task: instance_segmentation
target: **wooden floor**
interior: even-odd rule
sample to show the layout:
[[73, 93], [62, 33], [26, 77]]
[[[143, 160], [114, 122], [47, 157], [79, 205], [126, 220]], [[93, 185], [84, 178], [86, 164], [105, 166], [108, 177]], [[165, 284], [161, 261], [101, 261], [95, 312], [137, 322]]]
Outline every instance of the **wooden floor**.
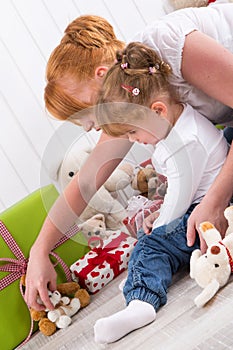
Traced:
[[154, 322], [147, 326], [133, 332], [129, 334], [117, 342], [107, 345], [99, 345], [94, 342], [93, 327], [95, 321], [101, 317], [107, 316], [124, 308], [124, 299], [121, 292], [118, 287], [121, 280], [126, 276], [126, 271], [92, 297], [91, 305], [81, 310], [73, 317], [73, 322], [67, 329], [57, 331], [52, 337], [45, 337], [40, 333], [36, 333], [26, 345], [20, 349], [26, 350], [33, 349], [54, 350], [98, 350], [96, 349], [118, 350], [122, 349], [129, 350], [139, 349], [146, 350], [206, 350], [213, 349], [217, 350], [228, 349], [233, 349], [233, 286], [232, 281], [224, 288], [220, 291], [217, 295], [206, 307], [199, 309], [194, 305], [193, 299], [198, 295], [201, 290], [189, 276], [188, 271], [184, 270], [175, 277], [172, 285], [169, 290], [168, 297], [168, 303], [160, 309]]

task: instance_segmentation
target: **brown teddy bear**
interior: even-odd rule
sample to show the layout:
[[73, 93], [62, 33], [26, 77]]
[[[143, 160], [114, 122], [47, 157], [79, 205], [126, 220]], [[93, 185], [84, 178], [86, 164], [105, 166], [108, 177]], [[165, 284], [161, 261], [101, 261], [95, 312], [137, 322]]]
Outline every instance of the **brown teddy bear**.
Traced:
[[67, 283], [58, 284], [56, 292], [49, 292], [50, 298], [55, 308], [52, 310], [38, 311], [31, 308], [30, 313], [33, 320], [34, 321], [38, 322], [39, 329], [44, 335], [49, 336], [53, 334], [59, 328], [66, 328], [71, 322], [71, 317], [81, 308], [87, 306], [90, 302], [90, 295], [85, 289], [81, 289], [78, 283], [74, 282], [67, 282]]
[[149, 164], [144, 167], [140, 167], [136, 172], [134, 177], [132, 180], [131, 185], [134, 190], [138, 190], [142, 196], [146, 197], [151, 200], [164, 198], [167, 188], [167, 182], [165, 177], [157, 173], [156, 171], [151, 164]]

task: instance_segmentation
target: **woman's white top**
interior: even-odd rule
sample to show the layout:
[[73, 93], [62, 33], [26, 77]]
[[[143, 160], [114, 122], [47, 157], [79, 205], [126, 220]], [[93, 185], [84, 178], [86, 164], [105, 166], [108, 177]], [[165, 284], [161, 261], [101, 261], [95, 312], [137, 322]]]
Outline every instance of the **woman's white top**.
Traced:
[[[164, 16], [148, 25], [143, 32], [139, 33], [134, 39], [134, 41], [139, 41], [155, 49], [161, 58], [171, 66], [174, 74], [170, 82], [177, 87], [182, 101], [188, 103], [213, 122], [233, 126], [233, 111], [219, 102], [209, 97], [205, 94], [185, 81], [181, 74], [182, 53], [186, 35], [196, 30], [206, 34], [221, 44], [227, 49], [233, 52], [233, 3], [214, 3], [206, 7], [194, 8], [188, 8], [176, 11]], [[192, 65], [189, 69], [192, 70]]]
[[162, 205], [160, 211], [160, 215], [154, 223], [153, 228], [170, 223], [171, 221], [184, 215], [191, 204], [200, 202], [217, 176], [225, 160], [228, 150], [228, 146], [221, 130], [217, 129], [214, 125], [201, 115], [189, 105], [184, 105], [184, 110], [175, 125], [171, 130], [167, 137], [156, 145], [152, 158], [152, 162], [156, 170], [167, 177], [168, 183], [168, 188]]

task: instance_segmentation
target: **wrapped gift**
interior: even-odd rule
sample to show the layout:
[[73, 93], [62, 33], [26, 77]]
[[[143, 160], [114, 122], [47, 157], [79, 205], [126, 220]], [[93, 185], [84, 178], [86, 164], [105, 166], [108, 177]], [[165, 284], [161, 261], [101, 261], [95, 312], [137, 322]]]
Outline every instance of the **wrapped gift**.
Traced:
[[140, 228], [142, 228], [143, 220], [149, 215], [154, 212], [159, 210], [163, 202], [163, 199], [149, 200], [145, 197], [138, 195], [139, 196], [134, 196], [129, 200], [127, 210], [128, 215], [123, 221], [124, 224], [127, 228], [129, 232], [132, 236], [136, 238], [137, 237], [137, 233]]
[[103, 241], [97, 246], [90, 251], [82, 258], [78, 260], [70, 267], [74, 280], [78, 281], [81, 286], [88, 289], [89, 292], [94, 294], [107, 284], [127, 268], [130, 255], [137, 241], [136, 239], [123, 232], [117, 232], [112, 234], [109, 238]]
[[[14, 349], [27, 338], [30, 333], [32, 326], [30, 315], [28, 308], [21, 293], [23, 293], [20, 282], [20, 278], [26, 271], [30, 248], [37, 237], [49, 209], [58, 196], [58, 193], [53, 185], [48, 185], [43, 188], [38, 190], [31, 194], [0, 214], [0, 311], [0, 328], [1, 350], [10, 350]], [[68, 232], [68, 236], [64, 235], [51, 254], [51, 260], [55, 264], [58, 277], [57, 283], [63, 282], [71, 276], [69, 268], [70, 264], [74, 262], [79, 255], [81, 257], [90, 250], [79, 232], [69, 240], [69, 236], [72, 236], [79, 229], [75, 226]]]

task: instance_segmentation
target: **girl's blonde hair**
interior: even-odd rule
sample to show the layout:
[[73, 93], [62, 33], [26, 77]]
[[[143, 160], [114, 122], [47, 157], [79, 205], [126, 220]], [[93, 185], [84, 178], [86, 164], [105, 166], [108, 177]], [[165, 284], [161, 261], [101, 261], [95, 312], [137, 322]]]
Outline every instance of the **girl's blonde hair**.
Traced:
[[178, 102], [178, 97], [176, 92], [169, 82], [169, 77], [171, 73], [171, 67], [160, 58], [154, 50], [141, 43], [132, 42], [122, 51], [117, 53], [117, 62], [107, 73], [98, 99], [97, 118], [99, 126], [108, 134], [114, 136], [119, 136], [125, 133], [132, 121], [141, 118], [146, 115], [146, 111], [157, 98], [165, 98], [167, 102]]
[[79, 17], [70, 23], [66, 29], [63, 37], [59, 45], [55, 48], [50, 57], [47, 64], [46, 74], [47, 84], [45, 88], [44, 95], [45, 104], [48, 111], [54, 116], [59, 119], [64, 120], [68, 118], [75, 113], [90, 106], [78, 100], [72, 93], [77, 88], [76, 84], [94, 78], [95, 70], [98, 66], [103, 65], [112, 66], [116, 55], [116, 51], [123, 49], [124, 45], [121, 41], [117, 40], [112, 27], [105, 19], [98, 16], [89, 15]]

